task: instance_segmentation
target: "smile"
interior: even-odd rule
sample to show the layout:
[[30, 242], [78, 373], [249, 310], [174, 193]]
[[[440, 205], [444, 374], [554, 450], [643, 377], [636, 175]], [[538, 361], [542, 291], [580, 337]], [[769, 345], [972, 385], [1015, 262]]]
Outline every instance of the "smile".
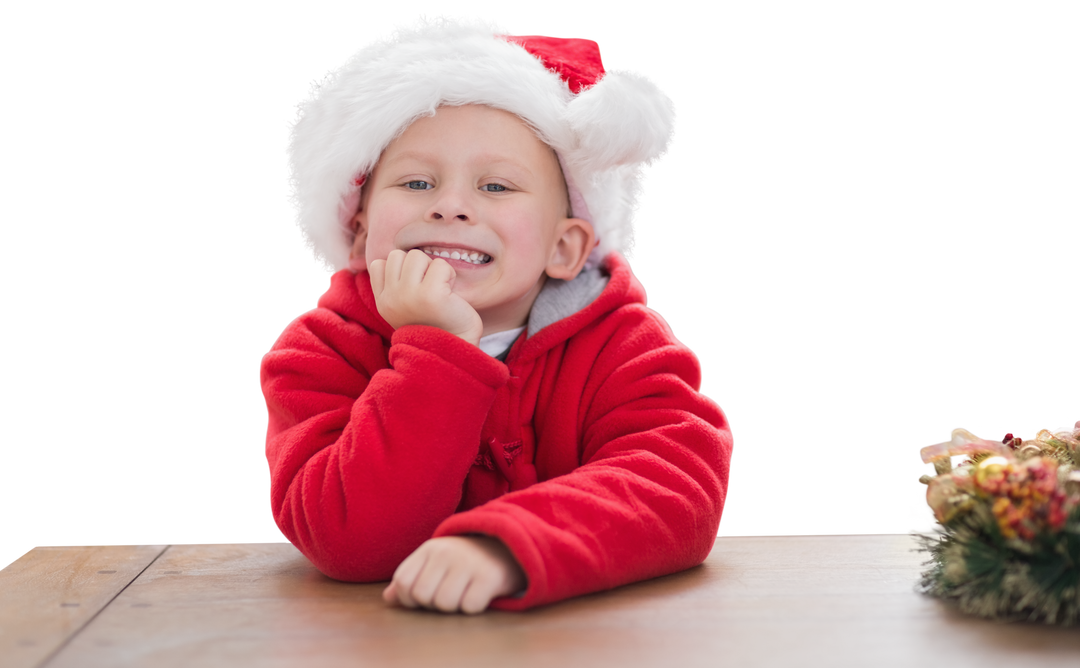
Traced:
[[461, 249], [431, 246], [423, 246], [418, 249], [432, 257], [436, 257], [451, 260], [457, 260], [476, 265], [482, 265], [491, 262], [491, 257], [483, 253]]

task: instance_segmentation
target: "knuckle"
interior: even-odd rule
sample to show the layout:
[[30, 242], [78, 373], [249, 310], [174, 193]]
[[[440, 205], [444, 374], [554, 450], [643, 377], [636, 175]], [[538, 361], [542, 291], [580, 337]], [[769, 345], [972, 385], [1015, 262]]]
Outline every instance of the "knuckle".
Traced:
[[428, 604], [432, 598], [432, 592], [425, 579], [423, 577], [417, 578], [410, 588], [409, 593], [410, 597], [419, 604], [424, 605]]
[[480, 591], [474, 586], [466, 595], [461, 602], [461, 610], [468, 614], [476, 614], [485, 610], [491, 598], [484, 592]]

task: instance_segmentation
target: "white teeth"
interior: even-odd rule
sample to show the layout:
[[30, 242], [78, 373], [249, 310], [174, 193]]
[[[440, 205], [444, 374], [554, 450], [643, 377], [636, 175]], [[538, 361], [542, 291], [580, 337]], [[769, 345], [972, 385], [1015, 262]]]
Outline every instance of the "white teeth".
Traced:
[[485, 264], [491, 261], [491, 257], [485, 254], [473, 251], [472, 252], [464, 251], [441, 251], [431, 247], [419, 247], [423, 252], [433, 257], [440, 257], [446, 259], [458, 260], [478, 265]]

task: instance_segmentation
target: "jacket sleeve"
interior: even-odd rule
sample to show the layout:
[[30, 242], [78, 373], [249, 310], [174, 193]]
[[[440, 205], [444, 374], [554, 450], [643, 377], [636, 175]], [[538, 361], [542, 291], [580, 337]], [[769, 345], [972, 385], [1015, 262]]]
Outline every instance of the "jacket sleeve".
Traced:
[[271, 472], [272, 509], [279, 528], [323, 573], [339, 580], [368, 582], [389, 579], [398, 564], [432, 534], [437, 525], [456, 510], [461, 498], [463, 482], [479, 448], [480, 431], [498, 388], [507, 381], [507, 368], [459, 338], [433, 327], [409, 326], [395, 330], [390, 341], [329, 309], [319, 308], [293, 322], [262, 361], [261, 382], [270, 415], [266, 450]]
[[[607, 333], [592, 347], [600, 350], [582, 382], [585, 390], [574, 398], [576, 405], [554, 404], [548, 411], [576, 417], [562, 421], [563, 438], [577, 439], [582, 464], [573, 471], [501, 497], [472, 510], [449, 517], [437, 528], [435, 535], [485, 534], [501, 538], [518, 560], [529, 580], [523, 596], [495, 600], [494, 608], [522, 609], [685, 569], [703, 562], [715, 540], [726, 491], [732, 442], [726, 419], [718, 407], [699, 393], [699, 365], [692, 353], [674, 339], [664, 322], [652, 312], [642, 307], [626, 309], [606, 319]], [[563, 369], [574, 360], [570, 348]], [[549, 434], [559, 430], [549, 424]]]

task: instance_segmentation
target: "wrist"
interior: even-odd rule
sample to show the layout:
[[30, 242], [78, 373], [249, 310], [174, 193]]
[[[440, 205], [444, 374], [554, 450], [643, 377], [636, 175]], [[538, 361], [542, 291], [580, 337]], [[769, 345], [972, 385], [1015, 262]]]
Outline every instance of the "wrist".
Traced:
[[458, 335], [462, 340], [474, 346], [479, 347], [479, 339], [474, 339], [468, 336], [464, 335]]

